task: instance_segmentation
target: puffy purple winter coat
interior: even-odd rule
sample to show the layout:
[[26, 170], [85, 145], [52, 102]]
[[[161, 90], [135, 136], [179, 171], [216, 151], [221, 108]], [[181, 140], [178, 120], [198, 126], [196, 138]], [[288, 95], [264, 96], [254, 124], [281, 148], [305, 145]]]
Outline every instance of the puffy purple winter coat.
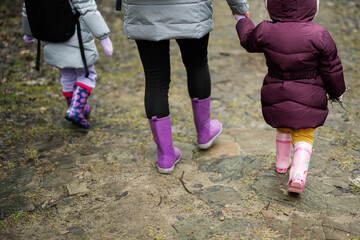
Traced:
[[313, 128], [323, 125], [328, 113], [326, 93], [331, 98], [336, 98], [344, 94], [345, 88], [342, 65], [337, 53], [336, 45], [329, 33], [324, 27], [312, 22], [317, 12], [317, 0], [267, 0], [266, 4], [270, 16], [273, 21], [263, 21], [256, 28], [250, 19], [241, 19], [236, 26], [241, 45], [249, 52], [261, 52], [265, 54], [268, 73], [265, 77], [261, 91], [262, 112], [266, 122], [274, 128], [285, 128], [298, 129]]

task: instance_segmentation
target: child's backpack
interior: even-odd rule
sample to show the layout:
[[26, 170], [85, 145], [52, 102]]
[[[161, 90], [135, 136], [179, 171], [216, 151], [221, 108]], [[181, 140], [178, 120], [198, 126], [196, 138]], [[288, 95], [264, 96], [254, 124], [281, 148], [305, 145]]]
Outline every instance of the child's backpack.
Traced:
[[33, 37], [38, 39], [38, 48], [36, 65], [36, 69], [39, 70], [40, 60], [40, 41], [57, 42], [65, 42], [73, 36], [75, 32], [75, 27], [77, 27], [77, 32], [82, 60], [83, 62], [87, 78], [89, 73], [88, 70], [83, 45], [79, 20], [79, 14], [75, 8], [74, 10], [70, 4], [70, 0], [24, 0], [29, 24]]

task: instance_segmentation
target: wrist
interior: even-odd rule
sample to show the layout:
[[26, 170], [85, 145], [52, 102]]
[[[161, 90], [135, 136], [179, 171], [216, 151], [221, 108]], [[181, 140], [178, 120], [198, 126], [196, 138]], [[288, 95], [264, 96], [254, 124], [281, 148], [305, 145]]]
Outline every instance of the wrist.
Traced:
[[247, 18], [243, 15], [235, 15], [236, 20], [239, 21], [242, 19]]

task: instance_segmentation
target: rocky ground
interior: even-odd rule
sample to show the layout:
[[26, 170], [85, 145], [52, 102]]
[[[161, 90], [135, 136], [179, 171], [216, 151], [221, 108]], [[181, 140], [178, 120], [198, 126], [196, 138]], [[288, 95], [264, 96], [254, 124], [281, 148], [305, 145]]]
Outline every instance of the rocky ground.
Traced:
[[[211, 150], [201, 152], [195, 145], [196, 134], [192, 119], [191, 105], [186, 88], [186, 76], [177, 44], [171, 41], [172, 80], [170, 94], [173, 136], [175, 143], [183, 152], [183, 158], [171, 175], [160, 175], [156, 169], [156, 150], [143, 108], [144, 78], [135, 43], [124, 38], [122, 14], [114, 11], [115, 3], [111, 0], [97, 0], [99, 8], [112, 31], [111, 38], [114, 45], [114, 55], [110, 58], [106, 56], [97, 41], [101, 59], [95, 66], [99, 76], [97, 86], [89, 100], [93, 110], [90, 120], [91, 128], [88, 132], [74, 127], [63, 118], [67, 106], [62, 96], [58, 70], [42, 64], [40, 73], [34, 70], [36, 47], [25, 45], [22, 40], [21, 23], [21, 1], [2, 0], [0, 7], [0, 72], [0, 239], [273, 239], [360, 239], [360, 128], [359, 123], [360, 99], [359, 63], [360, 59], [360, 5], [357, 1], [341, 0], [321, 1], [320, 12], [315, 21], [325, 26], [336, 41], [345, 72], [348, 89], [344, 97], [345, 112], [338, 104], [331, 106], [327, 122], [317, 130], [306, 188], [301, 195], [289, 194], [286, 190], [288, 174], [275, 174], [275, 131], [265, 123], [261, 114], [260, 89], [266, 69], [263, 54], [248, 54], [240, 46], [234, 27], [235, 23], [225, 1], [214, 1], [215, 29], [210, 35], [209, 60], [212, 77], [212, 116], [223, 123], [224, 131]], [[268, 17], [261, 0], [250, 1], [252, 18], [256, 24]]]

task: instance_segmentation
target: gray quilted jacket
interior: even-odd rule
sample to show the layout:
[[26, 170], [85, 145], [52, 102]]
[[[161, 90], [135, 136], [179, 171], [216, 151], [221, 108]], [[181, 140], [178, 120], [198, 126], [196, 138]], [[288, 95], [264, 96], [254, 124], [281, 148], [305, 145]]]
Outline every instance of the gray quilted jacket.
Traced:
[[[193, 38], [197, 39], [202, 37], [213, 29], [213, 17], [212, 0], [123, 0], [125, 13], [124, 24], [125, 33], [128, 39], [158, 41], [168, 39], [174, 39]], [[248, 9], [248, 4], [247, 0], [227, 0], [227, 2], [233, 12], [237, 14], [244, 14]]]
[[[94, 41], [94, 37], [101, 40], [109, 36], [110, 31], [101, 14], [97, 9], [97, 6], [94, 0], [71, 0], [73, 6], [80, 14], [80, 21], [81, 31], [86, 58], [88, 66], [93, 65], [98, 59], [98, 52]], [[42, 42], [44, 49], [44, 58], [46, 63], [60, 68], [84, 68], [81, 57], [77, 35], [77, 31], [75, 33], [68, 41], [60, 43]], [[27, 18], [25, 6], [23, 4], [22, 19], [22, 29], [25, 34], [31, 36], [31, 32]]]

